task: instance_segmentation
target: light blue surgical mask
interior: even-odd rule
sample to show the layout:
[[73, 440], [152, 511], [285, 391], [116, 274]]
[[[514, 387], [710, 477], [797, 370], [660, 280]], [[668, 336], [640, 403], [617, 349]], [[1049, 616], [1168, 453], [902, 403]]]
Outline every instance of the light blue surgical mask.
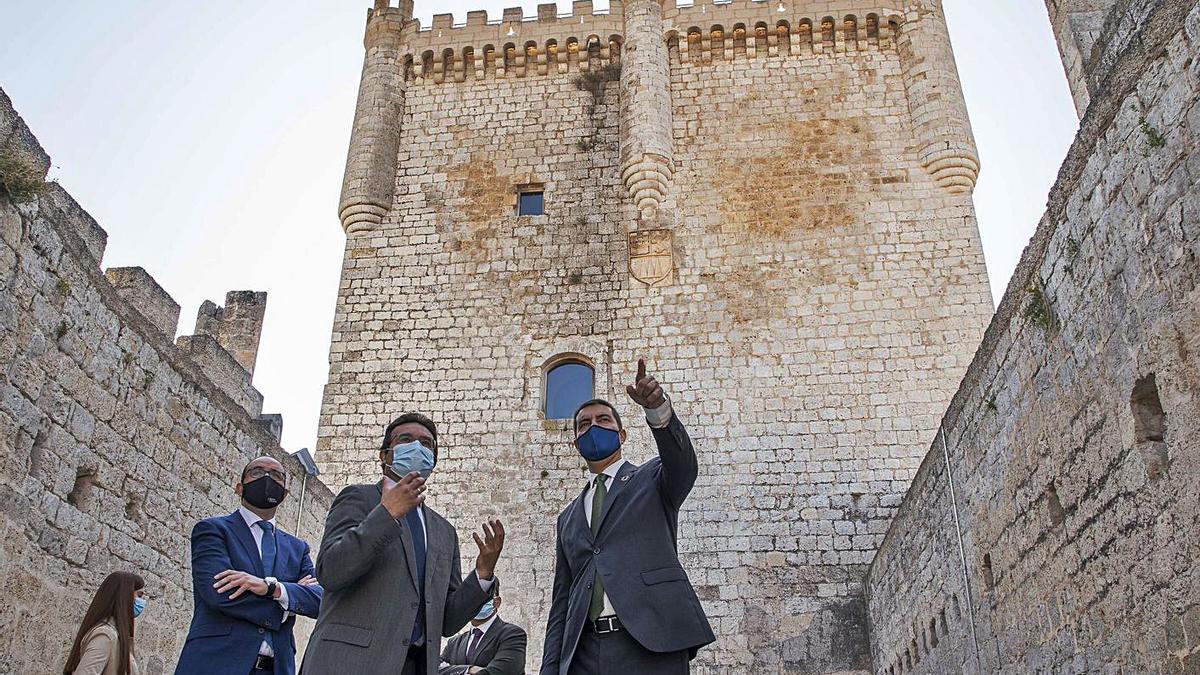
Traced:
[[487, 619], [495, 612], [494, 603], [494, 599], [490, 599], [482, 606], [474, 618], [475, 620], [480, 621]]
[[431, 474], [435, 464], [435, 459], [431, 450], [427, 448], [418, 441], [413, 441], [397, 445], [392, 448], [393, 457], [391, 466], [393, 471], [401, 478], [411, 472], [418, 472], [422, 478], [428, 478]]
[[139, 617], [144, 610], [146, 606], [146, 601], [144, 597], [135, 597], [133, 604], [133, 615], [135, 618]]

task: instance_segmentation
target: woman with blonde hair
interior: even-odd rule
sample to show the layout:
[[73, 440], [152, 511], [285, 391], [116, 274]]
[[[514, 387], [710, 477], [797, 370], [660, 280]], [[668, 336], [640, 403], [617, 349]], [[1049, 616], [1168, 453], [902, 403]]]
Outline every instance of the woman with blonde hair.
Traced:
[[133, 656], [134, 620], [145, 608], [144, 581], [138, 574], [117, 571], [109, 574], [102, 583], [86, 612], [63, 671], [64, 675], [138, 675], [139, 671]]

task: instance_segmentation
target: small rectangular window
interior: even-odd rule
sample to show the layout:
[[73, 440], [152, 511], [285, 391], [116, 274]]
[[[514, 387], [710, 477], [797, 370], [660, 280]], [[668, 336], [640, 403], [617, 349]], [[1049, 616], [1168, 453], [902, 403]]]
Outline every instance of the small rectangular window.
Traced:
[[524, 190], [519, 193], [517, 215], [522, 216], [535, 216], [544, 214], [544, 197], [543, 190]]

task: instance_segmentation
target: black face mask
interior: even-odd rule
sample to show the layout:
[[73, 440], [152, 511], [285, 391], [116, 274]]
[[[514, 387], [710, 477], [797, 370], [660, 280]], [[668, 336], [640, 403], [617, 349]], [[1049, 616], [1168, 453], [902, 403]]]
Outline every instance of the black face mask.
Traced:
[[242, 497], [246, 502], [259, 509], [272, 509], [278, 506], [284, 498], [286, 493], [286, 489], [269, 476], [263, 476], [251, 482], [243, 484]]

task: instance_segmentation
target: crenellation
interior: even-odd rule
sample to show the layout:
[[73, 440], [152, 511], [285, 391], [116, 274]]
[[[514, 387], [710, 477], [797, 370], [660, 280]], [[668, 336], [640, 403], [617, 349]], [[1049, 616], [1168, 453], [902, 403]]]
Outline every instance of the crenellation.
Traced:
[[175, 336], [181, 309], [178, 303], [141, 267], [108, 268], [104, 274], [115, 290], [152, 324], [170, 339]]
[[[403, 69], [408, 83], [438, 83], [568, 74], [619, 64], [624, 27], [613, 23], [564, 22], [562, 27], [539, 19], [517, 20], [514, 7], [510, 20], [487, 24], [486, 13], [475, 12], [476, 19], [454, 29], [475, 28], [475, 42], [466, 45], [453, 39], [469, 37], [468, 33], [418, 32], [408, 34], [403, 50], [412, 65]], [[899, 14], [888, 15], [887, 24], [881, 27], [880, 13], [872, 12], [846, 15], [839, 21], [828, 15], [822, 18], [803, 17], [793, 22], [768, 15], [774, 23], [738, 19], [738, 13], [724, 17], [713, 14], [706, 16], [703, 30], [698, 23], [685, 28], [664, 25], [663, 34], [672, 63], [706, 63], [714, 59], [726, 61], [745, 58], [817, 55], [844, 55], [870, 51], [895, 49], [902, 20]], [[543, 30], [533, 35], [523, 27], [519, 35], [511, 26], [522, 23]], [[815, 40], [813, 30], [815, 24], [819, 29]], [[679, 14], [679, 19], [696, 18]], [[569, 34], [558, 33], [566, 26]], [[591, 10], [589, 5], [578, 10]]]
[[209, 301], [204, 301], [199, 309], [195, 326], [195, 335], [205, 335], [213, 337], [237, 362], [246, 372], [249, 377], [253, 376], [265, 312], [267, 296], [266, 292], [240, 291], [231, 291], [226, 294], [224, 307]]

